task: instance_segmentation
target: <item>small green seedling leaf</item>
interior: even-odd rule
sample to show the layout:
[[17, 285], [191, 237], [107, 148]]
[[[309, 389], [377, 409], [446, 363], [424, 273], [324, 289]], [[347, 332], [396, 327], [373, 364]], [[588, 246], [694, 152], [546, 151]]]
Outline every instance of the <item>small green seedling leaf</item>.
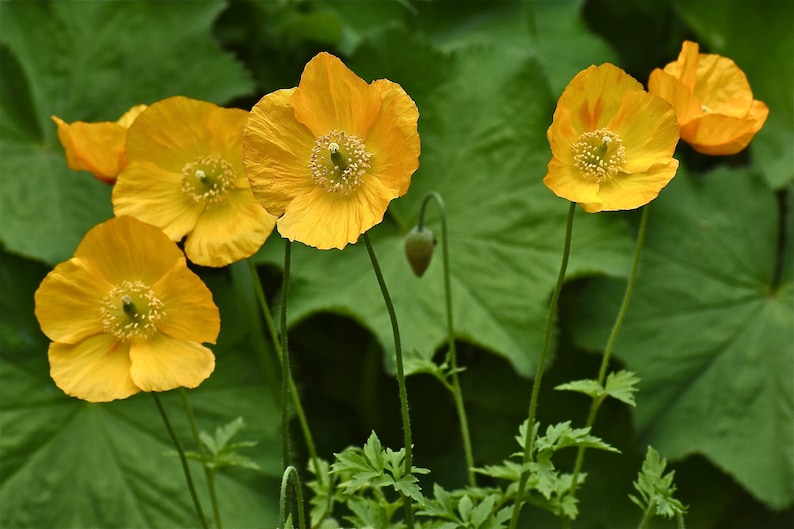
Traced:
[[656, 516], [662, 516], [669, 518], [676, 516], [682, 517], [687, 508], [678, 500], [673, 497], [676, 487], [673, 482], [674, 476], [674, 471], [663, 474], [667, 463], [656, 450], [649, 446], [637, 480], [633, 483], [640, 496], [629, 495], [630, 500], [641, 508], [647, 515]]

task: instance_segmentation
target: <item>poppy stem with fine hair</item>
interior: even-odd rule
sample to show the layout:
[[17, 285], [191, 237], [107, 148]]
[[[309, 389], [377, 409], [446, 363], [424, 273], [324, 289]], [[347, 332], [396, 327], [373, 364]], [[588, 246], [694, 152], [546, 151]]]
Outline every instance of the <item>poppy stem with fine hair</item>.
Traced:
[[[602, 388], [606, 379], [608, 365], [615, 342], [628, 308], [637, 274], [649, 216], [649, 205], [644, 206], [638, 231], [632, 267], [622, 302], [605, 347], [597, 381]], [[577, 453], [571, 486], [568, 495], [575, 498], [578, 478], [583, 464], [586, 446], [579, 446]], [[593, 397], [585, 428], [592, 428], [599, 409], [607, 395]]]
[[569, 207], [561, 265], [550, 303], [542, 346], [535, 377], [529, 406], [527, 426], [524, 442], [524, 448], [522, 466], [525, 470], [522, 471], [513, 507], [509, 529], [516, 529], [523, 501], [523, 497], [529, 476], [527, 465], [531, 461], [535, 438], [534, 427], [539, 392], [546, 361], [550, 347], [557, 311], [557, 306], [560, 292], [565, 278], [570, 250], [573, 219], [577, 203], [571, 202]]
[[189, 468], [186, 456], [183, 448], [170, 422], [159, 397], [156, 392], [151, 392], [164, 423], [167, 430], [178, 453], [191, 497], [199, 520], [203, 529], [209, 529], [202, 509], [196, 491]]
[[[389, 314], [393, 331], [396, 361], [397, 379], [401, 404], [401, 410], [404, 434], [405, 455], [404, 464], [404, 474], [409, 476], [412, 472], [412, 440], [409, 411], [404, 371], [400, 336], [395, 311], [375, 253], [366, 231], [362, 237], [364, 241]], [[410, 498], [401, 493], [404, 506], [407, 529], [413, 529], [413, 512]]]
[[467, 417], [465, 409], [462, 390], [459, 381], [455, 338], [452, 309], [451, 287], [447, 222], [445, 207], [442, 197], [438, 192], [431, 191], [425, 197], [422, 203], [417, 227], [420, 232], [423, 228], [425, 209], [431, 198], [435, 199], [440, 211], [441, 224], [442, 254], [448, 338], [448, 354], [450, 369], [451, 386], [448, 386], [453, 396], [459, 420], [465, 460], [466, 460], [468, 481], [471, 487], [476, 487], [473, 454]]
[[281, 414], [282, 436], [282, 461], [285, 469], [290, 465], [289, 409], [290, 385], [292, 379], [291, 374], [289, 353], [287, 343], [287, 315], [286, 317], [291, 259], [291, 242], [285, 239], [285, 249], [280, 314], [280, 339], [282, 376], [281, 385]]

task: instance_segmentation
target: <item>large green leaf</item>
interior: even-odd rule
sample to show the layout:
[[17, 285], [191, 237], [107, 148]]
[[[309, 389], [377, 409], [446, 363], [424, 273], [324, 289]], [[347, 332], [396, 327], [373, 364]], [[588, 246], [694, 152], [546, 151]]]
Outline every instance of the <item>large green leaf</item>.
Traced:
[[[790, 237], [791, 217], [787, 218], [759, 175], [751, 171], [722, 169], [699, 178], [681, 173], [652, 206], [642, 265], [628, 315], [616, 345], [616, 352], [641, 379], [634, 416], [641, 443], [653, 445], [667, 457], [679, 458], [701, 452], [769, 506], [780, 509], [794, 502], [794, 400], [792, 374], [794, 367], [794, 296], [791, 261], [792, 241]], [[604, 300], [618, 300], [623, 285], [596, 283], [582, 299], [582, 312], [574, 331], [588, 348], [602, 348], [615, 306]], [[602, 320], [598, 333], [587, 326]]]
[[[178, 458], [166, 454], [174, 450], [152, 398], [144, 392], [123, 401], [94, 405], [64, 395], [49, 378], [46, 338], [40, 333], [33, 312], [33, 292], [47, 269], [0, 252], [0, 375], [0, 423], [3, 429], [0, 438], [0, 527], [82, 527], [157, 528], [198, 526]], [[269, 527], [275, 523], [277, 486], [273, 477], [280, 474], [278, 413], [249, 349], [251, 338], [243, 327], [234, 323], [240, 319], [227, 282], [222, 277], [212, 280], [216, 299], [225, 318], [216, 352], [217, 364], [215, 373], [197, 389], [188, 393], [200, 428], [209, 431], [236, 416], [243, 416], [250, 426], [239, 435], [240, 440], [257, 440], [260, 444], [247, 452], [271, 478], [247, 470], [221, 471], [217, 481], [223, 522], [234, 527]], [[184, 446], [195, 449], [179, 396], [170, 391], [162, 398]], [[192, 464], [192, 473], [204, 505], [205, 515], [212, 516], [203, 474], [198, 464]]]
[[[351, 64], [363, 78], [388, 78], [401, 83], [420, 108], [421, 165], [406, 196], [392, 203], [390, 220], [370, 232], [397, 311], [406, 355], [428, 360], [446, 337], [440, 245], [426, 274], [421, 279], [414, 277], [403, 254], [403, 237], [417, 221], [420, 205], [426, 191], [439, 191], [447, 204], [456, 335], [507, 357], [522, 374], [532, 373], [546, 316], [548, 299], [559, 268], [568, 202], [554, 196], [541, 182], [550, 154], [545, 136], [554, 104], [538, 61], [495, 47], [474, 46], [445, 53], [403, 31], [387, 31], [358, 52]], [[365, 248], [361, 243], [340, 251], [323, 252], [297, 245], [293, 254], [293, 284], [290, 294], [290, 316], [293, 324], [318, 311], [334, 311], [349, 315], [371, 330], [388, 351], [387, 362], [393, 361], [391, 328]], [[629, 244], [621, 216], [596, 216], [579, 213], [570, 270], [572, 275], [594, 272], [624, 273]], [[264, 252], [270, 261], [280, 264], [281, 245], [268, 245]], [[438, 214], [431, 202], [427, 224], [440, 237]]]
[[3, 2], [0, 6], [0, 73], [4, 83], [0, 92], [0, 209], [3, 213], [0, 238], [9, 250], [52, 263], [67, 258], [88, 228], [110, 216], [109, 189], [85, 173], [75, 174], [67, 168], [50, 115], [56, 115], [67, 121], [114, 121], [131, 106], [179, 94], [221, 103], [252, 90], [246, 71], [228, 55], [224, 54], [210, 36], [211, 24], [225, 4], [218, 2], [185, 3], [177, 2]]

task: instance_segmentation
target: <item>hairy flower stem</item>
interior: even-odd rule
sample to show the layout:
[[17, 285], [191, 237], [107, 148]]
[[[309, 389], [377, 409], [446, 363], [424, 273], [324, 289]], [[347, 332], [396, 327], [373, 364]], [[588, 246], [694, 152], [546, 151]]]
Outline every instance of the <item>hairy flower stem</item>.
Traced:
[[282, 374], [281, 386], [282, 390], [281, 395], [282, 452], [282, 460], [284, 468], [290, 466], [289, 408], [290, 394], [293, 394], [290, 382], [292, 382], [289, 353], [287, 343], [287, 306], [291, 256], [291, 242], [285, 239], [285, 246], [283, 276], [280, 313], [280, 342]]
[[473, 454], [467, 417], [464, 405], [463, 395], [459, 380], [455, 336], [453, 320], [448, 241], [447, 220], [444, 202], [440, 194], [432, 190], [425, 197], [422, 203], [417, 227], [418, 231], [422, 232], [426, 207], [431, 198], [435, 199], [440, 211], [441, 227], [443, 269], [448, 338], [448, 356], [450, 367], [450, 374], [452, 382], [450, 389], [454, 400], [459, 420], [469, 483], [470, 487], [476, 487]]
[[524, 444], [524, 449], [522, 465], [523, 469], [520, 478], [515, 500], [513, 507], [509, 529], [516, 529], [523, 501], [524, 494], [529, 476], [527, 464], [532, 461], [534, 444], [534, 428], [538, 397], [546, 361], [550, 347], [557, 311], [558, 299], [565, 278], [569, 256], [573, 221], [576, 203], [571, 202], [567, 219], [562, 259], [558, 276], [551, 298], [542, 346], [533, 385], [528, 414], [528, 420]]
[[[372, 245], [366, 232], [362, 236], [364, 241], [389, 314], [393, 332], [396, 360], [397, 378], [401, 407], [401, 412], [403, 425], [405, 450], [404, 469], [405, 475], [410, 475], [412, 471], [412, 438], [407, 393], [405, 382], [401, 344], [398, 323], [392, 302]], [[406, 529], [413, 529], [414, 525], [411, 501], [409, 497], [401, 493], [405, 512]]]
[[204, 451], [197, 428], [194, 416], [184, 388], [179, 388], [179, 394], [188, 419], [191, 430], [204, 471], [207, 483], [214, 516], [217, 529], [222, 529], [219, 505], [217, 498], [215, 483], [215, 470], [211, 471], [204, 460]]
[[[650, 206], [644, 206], [639, 227], [631, 271], [621, 305], [604, 350], [598, 377], [598, 383], [603, 387], [606, 378], [608, 365], [617, 336], [627, 311], [636, 278], [646, 231]], [[586, 449], [584, 446], [579, 446], [573, 473], [571, 487], [568, 493], [570, 497], [575, 497], [578, 477], [582, 468]], [[593, 398], [585, 427], [592, 429], [600, 406], [604, 400], [605, 396]]]
[[302, 489], [299, 476], [295, 467], [290, 465], [286, 467], [282, 476], [279, 503], [279, 529], [283, 529], [286, 527], [288, 508], [288, 503], [287, 499], [289, 492], [290, 479], [293, 481], [292, 488], [295, 492], [298, 513], [299, 529], [306, 529]]
[[203, 529], [209, 529], [197, 495], [184, 450], [169, 420], [165, 410], [157, 393], [151, 392], [164, 423], [167, 430], [178, 453], [189, 490], [198, 518]]
[[[268, 304], [254, 263], [251, 259], [248, 259], [249, 269], [254, 280], [254, 286], [259, 304], [269, 332], [270, 334], [273, 346], [278, 356], [279, 363], [283, 366], [283, 358], [281, 342]], [[319, 470], [319, 459], [313, 437], [298, 393], [293, 379], [291, 373], [288, 381], [291, 401], [297, 417], [304, 438], [311, 462], [315, 469]], [[317, 479], [322, 485], [325, 480], [324, 476], [318, 474]]]

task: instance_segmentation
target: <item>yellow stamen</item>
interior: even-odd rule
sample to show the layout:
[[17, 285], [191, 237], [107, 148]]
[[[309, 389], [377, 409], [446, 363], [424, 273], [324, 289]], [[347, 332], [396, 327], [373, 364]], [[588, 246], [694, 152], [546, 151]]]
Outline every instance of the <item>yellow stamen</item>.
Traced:
[[583, 133], [572, 147], [575, 164], [585, 178], [593, 182], [603, 182], [613, 177], [621, 171], [625, 162], [625, 148], [620, 137], [616, 134], [606, 129], [598, 129], [600, 130]]
[[366, 151], [366, 146], [358, 136], [348, 134], [344, 131], [335, 130], [316, 140], [309, 161], [309, 169], [315, 183], [326, 191], [348, 195], [358, 189], [363, 182], [363, 178], [370, 166], [370, 160], [373, 154]]

